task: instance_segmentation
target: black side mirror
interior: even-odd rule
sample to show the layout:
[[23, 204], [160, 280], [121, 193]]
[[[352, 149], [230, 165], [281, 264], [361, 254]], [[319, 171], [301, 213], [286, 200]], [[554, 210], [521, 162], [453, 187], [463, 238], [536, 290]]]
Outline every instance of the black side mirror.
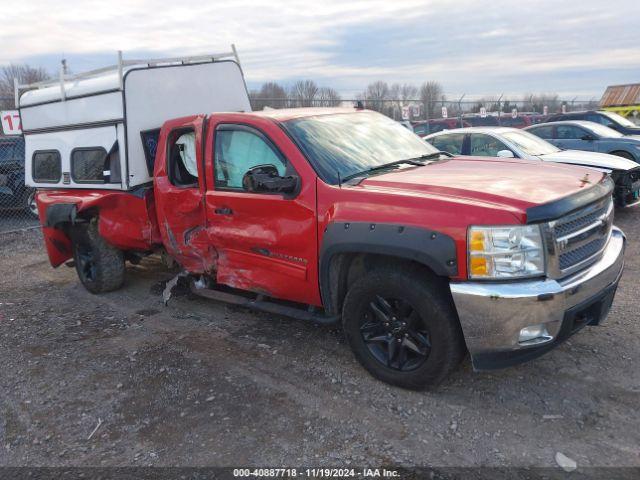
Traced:
[[581, 137], [581, 140], [587, 141], [591, 141], [595, 140], [595, 137], [593, 135], [589, 134], [586, 134]]
[[245, 191], [259, 193], [292, 193], [297, 190], [299, 179], [297, 176], [291, 176], [281, 177], [278, 172], [277, 168], [271, 164], [259, 165], [251, 168], [243, 177], [242, 184]]

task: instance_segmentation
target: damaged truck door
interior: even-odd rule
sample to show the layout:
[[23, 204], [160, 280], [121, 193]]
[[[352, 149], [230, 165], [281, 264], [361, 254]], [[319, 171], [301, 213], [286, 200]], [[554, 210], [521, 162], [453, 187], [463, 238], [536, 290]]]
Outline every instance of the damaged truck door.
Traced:
[[154, 173], [154, 184], [159, 230], [167, 253], [188, 270], [198, 273], [207, 273], [211, 271], [213, 254], [208, 245], [205, 228], [206, 219], [203, 207], [203, 196], [205, 189], [203, 168], [202, 133], [204, 116], [195, 116], [167, 122], [163, 128], [158, 147]]
[[206, 143], [206, 205], [207, 231], [209, 242], [217, 252], [216, 277], [218, 283], [275, 297], [313, 305], [321, 305], [317, 279], [316, 185], [313, 172], [287, 135], [275, 124], [266, 119], [252, 119], [250, 126], [245, 116], [234, 114], [211, 116]]

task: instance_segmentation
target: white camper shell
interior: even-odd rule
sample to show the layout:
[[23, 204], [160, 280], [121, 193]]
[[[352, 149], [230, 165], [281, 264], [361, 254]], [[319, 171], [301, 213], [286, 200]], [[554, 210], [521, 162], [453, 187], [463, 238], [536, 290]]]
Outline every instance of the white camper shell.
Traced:
[[27, 185], [39, 188], [80, 188], [129, 190], [152, 181], [154, 156], [160, 127], [166, 120], [190, 115], [217, 112], [242, 112], [251, 110], [246, 86], [235, 48], [231, 52], [197, 57], [123, 61], [120, 53], [117, 65], [77, 75], [61, 75], [59, 81], [50, 81], [29, 85], [16, 85], [16, 102], [19, 106], [25, 140], [25, 181]]

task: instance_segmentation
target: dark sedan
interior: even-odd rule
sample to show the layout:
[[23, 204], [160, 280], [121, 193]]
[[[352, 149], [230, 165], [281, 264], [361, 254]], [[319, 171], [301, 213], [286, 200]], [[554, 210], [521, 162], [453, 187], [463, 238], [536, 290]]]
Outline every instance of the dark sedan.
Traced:
[[33, 218], [37, 217], [37, 206], [35, 200], [35, 189], [25, 186], [25, 165], [24, 140], [22, 137], [10, 136], [0, 137], [0, 210], [12, 210], [25, 209]]
[[640, 135], [640, 127], [636, 125], [624, 117], [616, 113], [602, 110], [593, 110], [589, 111], [583, 111], [555, 114], [550, 115], [546, 121], [548, 122], [581, 120], [579, 121], [588, 121], [600, 124], [615, 130], [625, 135]]

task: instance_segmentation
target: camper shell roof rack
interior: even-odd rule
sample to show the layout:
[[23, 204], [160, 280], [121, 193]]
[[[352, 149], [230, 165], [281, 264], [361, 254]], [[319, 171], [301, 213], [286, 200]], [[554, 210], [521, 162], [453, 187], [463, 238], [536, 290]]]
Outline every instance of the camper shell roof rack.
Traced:
[[[234, 59], [240, 67], [240, 60], [235, 45], [231, 43], [231, 51], [225, 52], [194, 56], [145, 59], [123, 59], [122, 51], [118, 51], [116, 64], [76, 74], [65, 74], [63, 66], [60, 66], [58, 79], [49, 79], [28, 84], [21, 84], [14, 78], [14, 88], [15, 104], [18, 108], [21, 93], [30, 90], [47, 88], [60, 84], [60, 97], [63, 102], [66, 98], [66, 83], [105, 76], [110, 73], [117, 74], [117, 88], [122, 91], [124, 87], [124, 76], [127, 70], [133, 67], [139, 67], [143, 66], [152, 67], [174, 65], [183, 65], [199, 63], [214, 62], [226, 59]], [[99, 89], [91, 93], [100, 93]], [[108, 87], [112, 90], [113, 86]]]

